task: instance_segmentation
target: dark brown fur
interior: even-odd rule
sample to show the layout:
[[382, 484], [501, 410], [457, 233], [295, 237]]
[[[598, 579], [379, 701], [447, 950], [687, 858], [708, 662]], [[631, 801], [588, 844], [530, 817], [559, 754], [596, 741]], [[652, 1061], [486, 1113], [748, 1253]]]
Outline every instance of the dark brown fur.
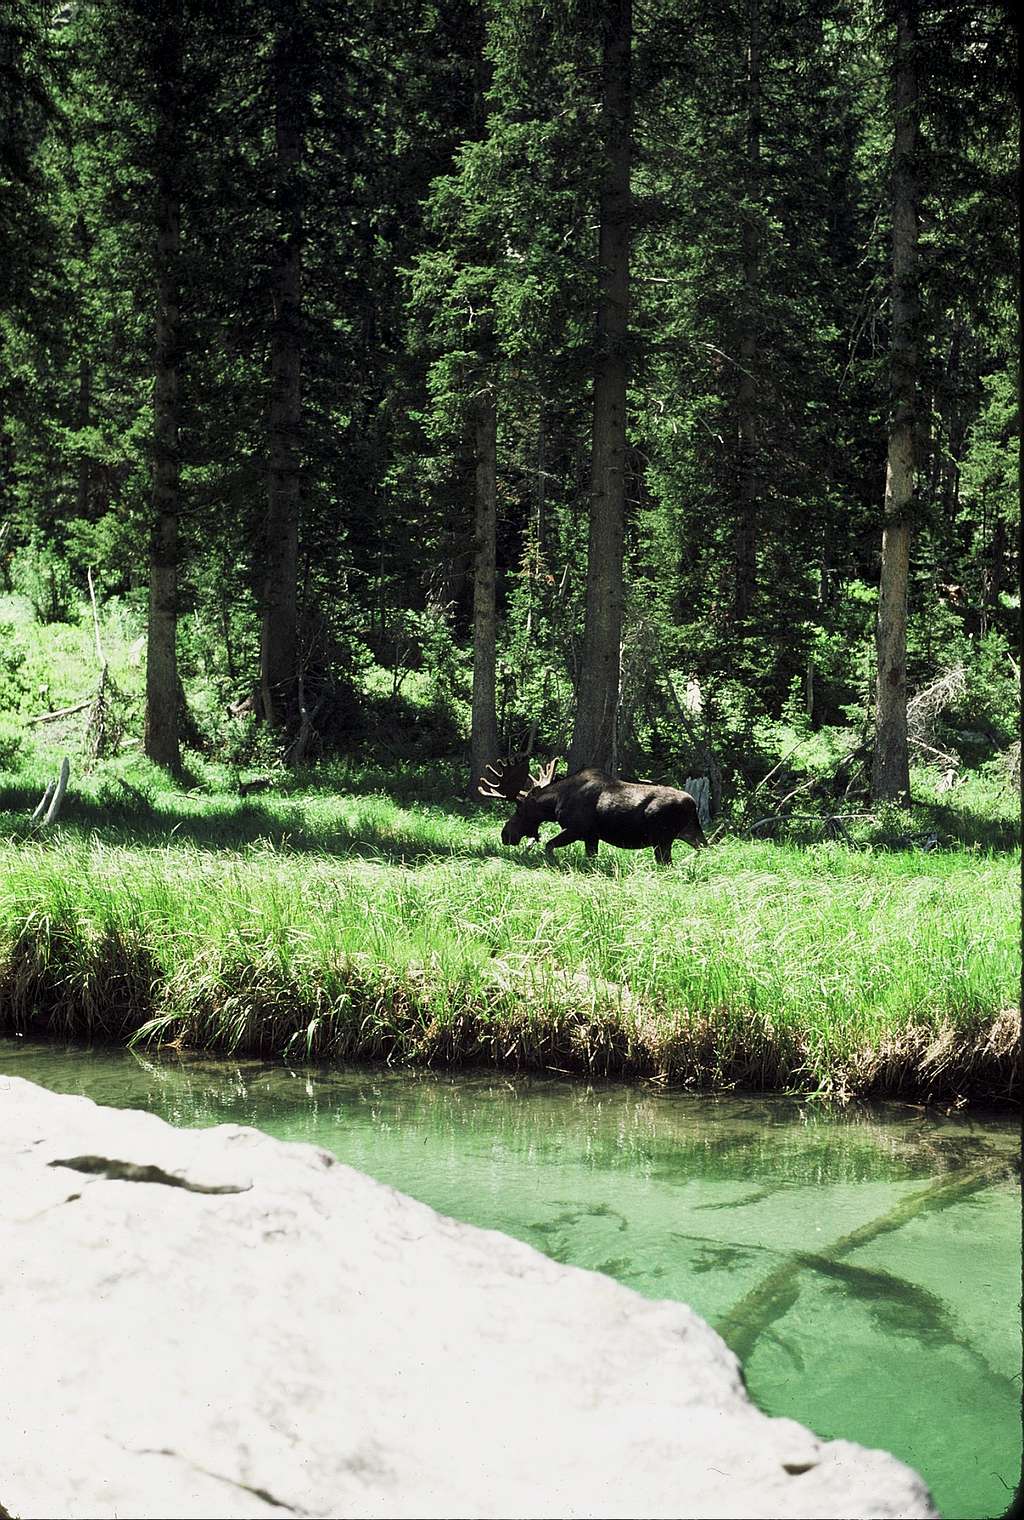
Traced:
[[539, 827], [543, 822], [557, 823], [561, 831], [546, 843], [545, 850], [549, 857], [555, 849], [582, 839], [588, 856], [596, 856], [599, 840], [626, 850], [651, 847], [659, 864], [670, 864], [673, 840], [682, 839], [698, 850], [708, 844], [700, 824], [696, 802], [686, 791], [654, 783], [621, 781], [596, 768], [586, 768], [531, 790], [517, 802], [516, 810], [501, 832], [502, 844], [515, 845], [525, 838], [539, 839]]

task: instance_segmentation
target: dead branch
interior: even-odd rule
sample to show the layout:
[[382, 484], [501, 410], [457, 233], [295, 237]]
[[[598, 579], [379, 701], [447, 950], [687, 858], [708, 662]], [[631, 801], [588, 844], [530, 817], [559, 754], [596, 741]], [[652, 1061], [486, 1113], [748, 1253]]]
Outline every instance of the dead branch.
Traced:
[[60, 811], [66, 791], [69, 779], [70, 769], [69, 759], [66, 755], [62, 761], [61, 767], [55, 791], [44, 819], [44, 826], [51, 824], [55, 821]]
[[809, 741], [805, 738], [799, 742], [777, 762], [762, 780], [757, 783], [750, 794], [751, 798], [759, 791], [794, 754]]
[[938, 719], [945, 710], [963, 697], [966, 691], [966, 677], [963, 665], [958, 663], [940, 674], [935, 680], [915, 694], [907, 706], [907, 735], [911, 747], [920, 746], [927, 748], [934, 739], [934, 728]]
[[918, 738], [909, 740], [911, 748], [925, 751], [941, 760], [945, 765], [955, 771], [959, 769], [960, 761], [955, 757]]
[[805, 791], [811, 790], [815, 785], [819, 784], [821, 778], [815, 776], [811, 776], [791, 789], [788, 793], [784, 795], [778, 804], [778, 810], [780, 814], [783, 808], [796, 796]]
[[108, 681], [108, 665], [104, 662], [102, 666], [96, 692], [92, 700], [87, 732], [90, 739], [90, 750], [93, 758], [100, 758], [104, 752], [106, 743], [106, 722], [107, 706], [106, 689]]
[[69, 759], [65, 756], [62, 761], [58, 777], [49, 783], [40, 802], [32, 815], [31, 822], [39, 828], [47, 827], [57, 819], [66, 793], [70, 771]]
[[38, 724], [53, 721], [63, 717], [69, 716], [89, 708], [94, 701], [94, 697], [90, 697], [82, 701], [72, 705], [27, 719], [27, 724]]
[[86, 570], [93, 618], [95, 639], [98, 663], [105, 672], [107, 661], [103, 651], [100, 634], [100, 629], [97, 605], [91, 567]]
[[317, 717], [326, 699], [326, 687], [311, 712], [307, 707], [305, 689], [304, 673], [300, 670], [297, 681], [300, 718], [300, 726], [298, 734], [286, 750], [283, 759], [286, 766], [293, 768], [301, 764], [311, 741], [317, 732], [314, 726]]
[[877, 816], [873, 813], [858, 812], [826, 815], [814, 813], [796, 813], [782, 814], [778, 813], [761, 818], [746, 828], [743, 833], [752, 834], [770, 824], [787, 824], [793, 822], [804, 822], [808, 821], [820, 823], [826, 832], [840, 832], [848, 838], [844, 824], [853, 821], [872, 820]]
[[56, 778], [49, 782], [39, 803], [31, 816], [31, 822], [35, 823], [40, 820], [48, 807], [51, 800], [57, 784]]

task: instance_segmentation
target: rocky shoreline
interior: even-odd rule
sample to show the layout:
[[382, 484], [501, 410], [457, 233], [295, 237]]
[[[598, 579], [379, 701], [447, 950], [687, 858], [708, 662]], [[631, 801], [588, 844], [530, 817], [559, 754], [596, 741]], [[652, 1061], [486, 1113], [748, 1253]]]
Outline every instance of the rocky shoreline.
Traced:
[[748, 1401], [737, 1360], [710, 1326], [683, 1304], [650, 1301], [600, 1274], [554, 1263], [522, 1242], [454, 1221], [306, 1145], [287, 1144], [238, 1126], [183, 1131], [141, 1112], [109, 1109], [8, 1076], [0, 1079], [0, 1187], [6, 1239], [1, 1284], [5, 1417], [0, 1423], [0, 1504], [14, 1517], [356, 1516], [361, 1517], [822, 1517], [935, 1517], [924, 1481], [894, 1457], [840, 1440], [825, 1443], [794, 1421], [766, 1417]]

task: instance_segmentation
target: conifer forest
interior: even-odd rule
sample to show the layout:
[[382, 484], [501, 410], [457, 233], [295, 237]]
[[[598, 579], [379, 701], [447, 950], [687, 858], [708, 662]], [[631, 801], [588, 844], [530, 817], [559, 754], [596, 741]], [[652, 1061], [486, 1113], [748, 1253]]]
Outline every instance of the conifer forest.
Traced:
[[[1017, 39], [1009, 8], [984, 0], [726, 0], [373, 0], [8, 0], [0, 15], [3, 110], [0, 145], [0, 589], [44, 628], [101, 613], [146, 642], [133, 722], [151, 760], [179, 775], [190, 753], [296, 766], [341, 753], [459, 764], [466, 792], [495, 757], [526, 751], [658, 778], [708, 777], [714, 815], [767, 775], [788, 736], [832, 734], [866, 797], [905, 803], [911, 765], [1003, 768], [1018, 777]], [[11, 617], [0, 667], [8, 713], [41, 713], [47, 694], [28, 688], [33, 634]]]

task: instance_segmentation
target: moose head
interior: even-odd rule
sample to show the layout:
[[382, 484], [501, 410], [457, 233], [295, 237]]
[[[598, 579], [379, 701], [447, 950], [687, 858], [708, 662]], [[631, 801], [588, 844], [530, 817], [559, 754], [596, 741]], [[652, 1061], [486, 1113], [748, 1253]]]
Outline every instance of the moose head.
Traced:
[[524, 755], [487, 765], [478, 783], [479, 794], [483, 797], [505, 799], [515, 804], [515, 811], [502, 830], [501, 842], [506, 845], [517, 845], [524, 837], [538, 841], [540, 823], [546, 821], [547, 813], [539, 804], [539, 794], [550, 785], [558, 762], [556, 757], [541, 769], [538, 776], [530, 776], [530, 755]]

